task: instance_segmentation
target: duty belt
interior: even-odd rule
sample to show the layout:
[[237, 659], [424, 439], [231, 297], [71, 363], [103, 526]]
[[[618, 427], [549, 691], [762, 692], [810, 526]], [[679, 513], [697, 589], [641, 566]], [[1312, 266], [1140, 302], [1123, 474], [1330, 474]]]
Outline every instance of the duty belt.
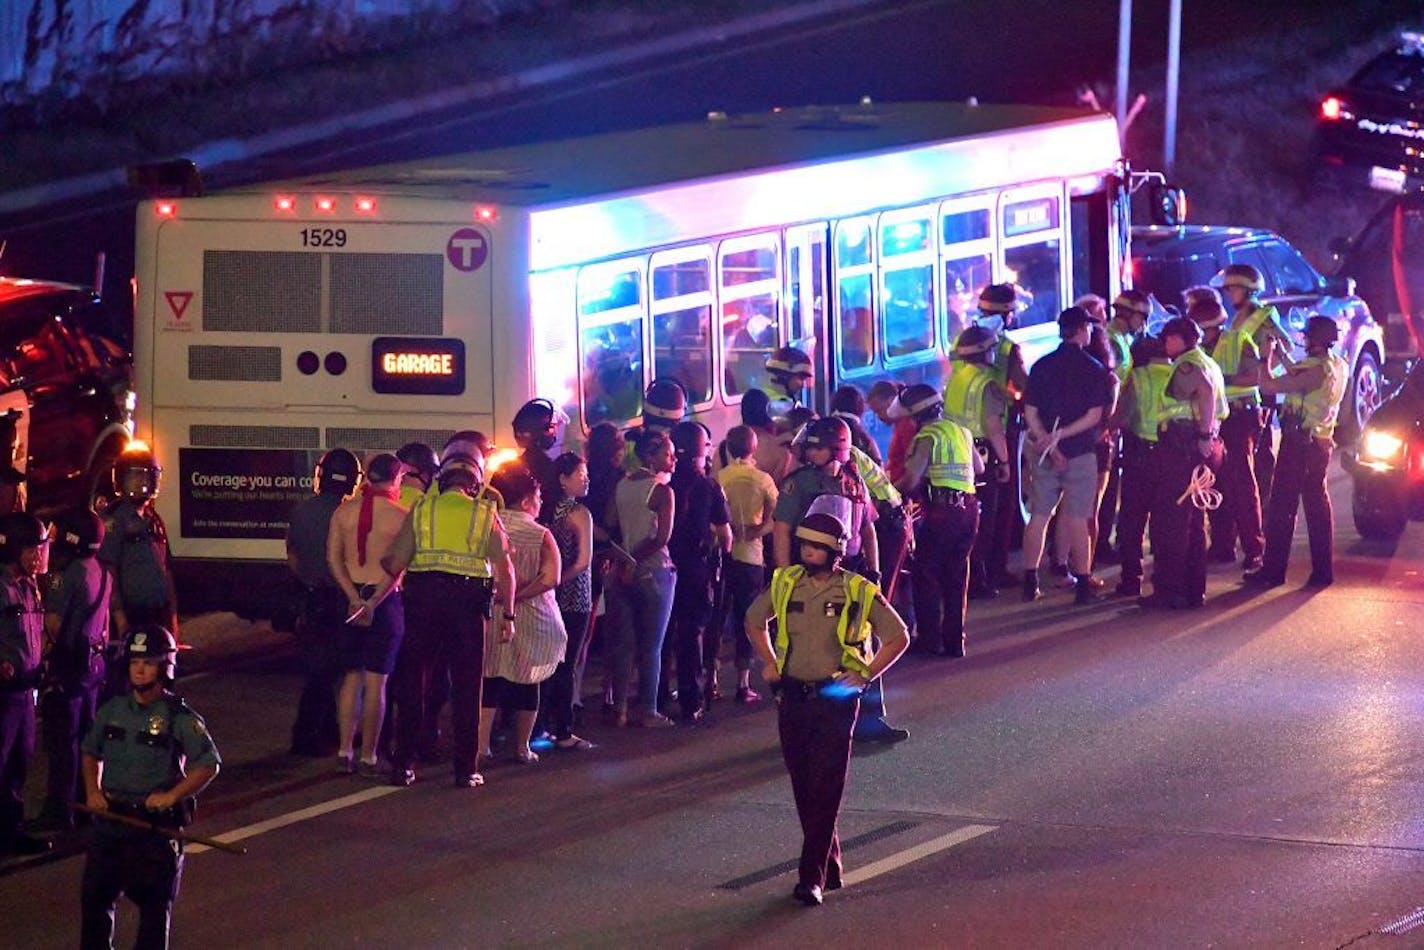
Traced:
[[967, 500], [974, 497], [973, 493], [964, 492], [960, 490], [937, 486], [927, 486], [926, 496], [930, 504], [937, 507], [960, 508], [965, 507]]
[[1260, 404], [1255, 398], [1242, 398], [1228, 401], [1228, 405], [1230, 409], [1237, 409], [1248, 412], [1256, 410], [1260, 408]]
[[788, 676], [782, 676], [775, 685], [777, 691], [785, 698], [799, 700], [805, 700], [822, 698], [822, 690], [836, 682], [833, 677], [814, 681], [799, 680]]

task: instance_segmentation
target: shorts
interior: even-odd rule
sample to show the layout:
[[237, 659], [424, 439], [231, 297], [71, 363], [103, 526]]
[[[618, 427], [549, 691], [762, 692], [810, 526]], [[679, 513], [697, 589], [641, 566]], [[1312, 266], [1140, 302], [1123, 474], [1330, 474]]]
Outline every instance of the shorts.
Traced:
[[1062, 515], [1067, 517], [1084, 519], [1094, 516], [1096, 511], [1098, 466], [1096, 452], [1090, 451], [1069, 459], [1066, 471], [1055, 471], [1050, 462], [1031, 468], [1029, 498], [1031, 516], [1051, 516], [1062, 501]]
[[391, 591], [377, 608], [370, 626], [343, 625], [341, 636], [342, 667], [349, 671], [361, 671], [389, 675], [393, 672], [404, 633], [404, 611], [400, 590]]

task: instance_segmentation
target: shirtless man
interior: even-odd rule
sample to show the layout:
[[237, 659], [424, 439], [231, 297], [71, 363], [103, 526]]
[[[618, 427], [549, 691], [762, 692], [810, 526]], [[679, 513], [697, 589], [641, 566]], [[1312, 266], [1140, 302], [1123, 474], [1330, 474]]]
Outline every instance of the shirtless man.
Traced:
[[[359, 494], [343, 503], [332, 517], [327, 544], [329, 569], [348, 600], [348, 615], [339, 649], [346, 670], [338, 698], [338, 720], [340, 733], [339, 768], [346, 773], [358, 771], [365, 777], [378, 777], [376, 746], [384, 723], [386, 683], [394, 668], [404, 631], [404, 615], [398, 578], [387, 574], [381, 565], [408, 513], [398, 502], [402, 465], [395, 455], [381, 454], [371, 460], [366, 471], [367, 479]], [[353, 748], [359, 699], [362, 748], [358, 763]]]

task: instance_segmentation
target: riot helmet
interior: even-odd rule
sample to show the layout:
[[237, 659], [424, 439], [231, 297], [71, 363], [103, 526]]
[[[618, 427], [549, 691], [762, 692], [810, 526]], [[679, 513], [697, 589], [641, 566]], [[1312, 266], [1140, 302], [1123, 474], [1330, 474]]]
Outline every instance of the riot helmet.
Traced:
[[954, 359], [974, 361], [993, 351], [997, 343], [997, 336], [993, 331], [983, 326], [975, 325], [967, 328], [961, 332], [954, 345]]
[[806, 515], [797, 526], [794, 533], [799, 542], [816, 546], [828, 552], [834, 560], [845, 555], [849, 539], [847, 527], [836, 516], [827, 512], [814, 512]]
[[850, 429], [844, 419], [833, 415], [814, 419], [806, 425], [803, 443], [807, 449], [826, 448], [831, 450], [831, 459], [844, 463], [849, 460], [852, 441]]
[[928, 421], [939, 417], [943, 406], [943, 397], [938, 390], [928, 384], [918, 383], [906, 388], [899, 396], [900, 403], [912, 417], [921, 422]]
[[112, 472], [112, 480], [115, 493], [120, 497], [136, 504], [156, 496], [159, 492], [162, 469], [151, 450], [146, 443], [136, 440], [129, 443], [115, 462]]
[[523, 438], [529, 447], [539, 451], [546, 452], [558, 442], [558, 425], [568, 423], [568, 417], [553, 405], [549, 399], [536, 398], [528, 401], [517, 411], [512, 422], [512, 429], [517, 440]]
[[320, 494], [333, 494], [341, 496], [350, 496], [356, 489], [361, 476], [361, 465], [355, 454], [344, 448], [329, 449], [319, 460], [315, 470], [315, 491]]
[[424, 485], [428, 487], [439, 467], [439, 460], [434, 448], [422, 442], [411, 442], [402, 446], [396, 453], [397, 458], [405, 468], [406, 474], [412, 474]]
[[803, 350], [794, 346], [782, 346], [771, 353], [766, 360], [765, 367], [772, 376], [783, 383], [793, 377], [798, 377], [808, 380], [814, 378], [814, 371], [810, 356]]
[[671, 439], [675, 452], [679, 459], [705, 456], [708, 447], [712, 441], [710, 431], [700, 421], [684, 420], [672, 428]]
[[660, 377], [651, 382], [644, 393], [643, 408], [642, 412], [645, 425], [672, 427], [683, 419], [688, 401], [686, 390], [678, 380], [668, 377]]
[[1305, 324], [1303, 334], [1307, 342], [1327, 346], [1333, 346], [1340, 338], [1340, 329], [1336, 320], [1327, 316], [1317, 314], [1309, 317]]
[[0, 564], [20, 564], [23, 553], [28, 549], [39, 549], [40, 561], [36, 574], [45, 572], [50, 534], [49, 527], [35, 515], [25, 512], [13, 512], [0, 517]]
[[65, 552], [78, 557], [86, 557], [95, 555], [101, 547], [105, 533], [105, 527], [102, 518], [89, 507], [75, 507], [66, 510], [59, 515], [54, 526], [54, 543]]
[[1246, 291], [1248, 295], [1254, 295], [1264, 291], [1265, 287], [1262, 275], [1258, 269], [1249, 264], [1236, 263], [1227, 266], [1221, 270], [1212, 278], [1211, 285], [1218, 288], [1239, 288]]
[[176, 667], [177, 644], [171, 632], [159, 623], [137, 624], [125, 635], [124, 646], [124, 655], [127, 662], [137, 659], [151, 660], [158, 663], [160, 681], [169, 686], [175, 681]]

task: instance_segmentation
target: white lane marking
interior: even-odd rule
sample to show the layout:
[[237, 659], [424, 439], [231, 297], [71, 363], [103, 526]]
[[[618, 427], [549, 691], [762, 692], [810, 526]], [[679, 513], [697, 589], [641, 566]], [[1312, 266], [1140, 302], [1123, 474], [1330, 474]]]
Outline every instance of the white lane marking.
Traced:
[[844, 874], [842, 880], [845, 887], [863, 882], [996, 830], [998, 826], [978, 825], [969, 825], [851, 871]]
[[[214, 840], [224, 843], [232, 843], [385, 796], [403, 790], [395, 786], [375, 786], [352, 794], [292, 812], [214, 836]], [[185, 849], [186, 854], [195, 854], [212, 850], [208, 845], [194, 844]]]

